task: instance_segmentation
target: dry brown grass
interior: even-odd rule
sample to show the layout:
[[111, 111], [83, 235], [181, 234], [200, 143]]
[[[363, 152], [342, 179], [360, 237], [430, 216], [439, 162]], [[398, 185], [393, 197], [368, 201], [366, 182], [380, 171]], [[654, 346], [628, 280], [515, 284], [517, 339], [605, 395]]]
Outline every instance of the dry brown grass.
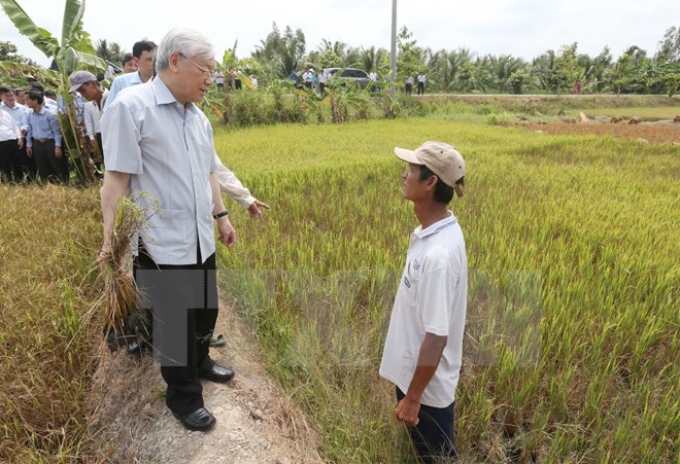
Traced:
[[145, 223], [145, 212], [129, 200], [125, 199], [118, 205], [115, 226], [109, 238], [109, 249], [99, 251], [98, 258], [100, 277], [104, 285], [103, 302], [103, 324], [105, 332], [111, 330], [119, 334], [124, 333], [124, 327], [129, 315], [136, 311], [137, 306], [138, 294], [132, 271], [132, 239]]
[[644, 139], [652, 143], [680, 143], [680, 132], [677, 127], [658, 124], [639, 124], [635, 125], [603, 124], [592, 124], [586, 125], [559, 123], [544, 125], [533, 125], [523, 126], [532, 131], [539, 129], [545, 133], [558, 134], [609, 136], [616, 138], [627, 139]]
[[0, 186], [0, 260], [0, 288], [2, 317], [0, 323], [0, 376], [3, 380], [3, 387], [0, 391], [0, 462], [74, 462], [84, 433], [86, 420], [83, 408], [83, 399], [90, 380], [83, 373], [94, 369], [90, 364], [92, 340], [81, 316], [97, 298], [93, 262], [96, 248], [101, 240], [101, 223], [95, 189], [85, 190], [48, 185], [43, 187]]

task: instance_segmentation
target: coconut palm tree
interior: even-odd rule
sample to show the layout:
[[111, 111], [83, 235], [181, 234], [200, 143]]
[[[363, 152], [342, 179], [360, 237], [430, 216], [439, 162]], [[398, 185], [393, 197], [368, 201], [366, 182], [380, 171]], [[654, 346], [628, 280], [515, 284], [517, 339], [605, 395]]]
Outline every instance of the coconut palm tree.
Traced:
[[387, 50], [383, 48], [377, 48], [373, 46], [367, 49], [363, 48], [360, 51], [358, 63], [359, 63], [359, 67], [368, 72], [374, 70], [381, 75], [389, 72], [389, 63], [388, 59], [389, 55]]
[[511, 77], [515, 72], [525, 67], [525, 62], [521, 59], [513, 57], [510, 55], [504, 55], [496, 56], [488, 55], [485, 61], [489, 71], [493, 78], [493, 82], [496, 88], [499, 93], [507, 93], [511, 91], [511, 87], [510, 83]]
[[118, 64], [122, 62], [123, 55], [122, 50], [119, 44], [115, 42], [110, 43], [105, 39], [100, 39], [95, 44], [96, 50], [96, 54], [105, 61], [111, 63], [116, 63]]
[[304, 63], [306, 44], [304, 33], [298, 28], [294, 33], [288, 25], [282, 35], [274, 22], [272, 31], [268, 35], [266, 39], [261, 41], [260, 45], [257, 46], [253, 56], [261, 63], [263, 68], [278, 78], [284, 78], [288, 76], [293, 72], [298, 71]]

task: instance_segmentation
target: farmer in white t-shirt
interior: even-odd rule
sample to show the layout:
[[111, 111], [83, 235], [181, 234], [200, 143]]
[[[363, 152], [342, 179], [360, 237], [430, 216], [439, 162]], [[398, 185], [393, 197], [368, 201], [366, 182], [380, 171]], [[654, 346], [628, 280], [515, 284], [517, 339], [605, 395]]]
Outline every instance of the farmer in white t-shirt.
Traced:
[[414, 446], [423, 462], [445, 462], [456, 457], [454, 429], [454, 396], [460, 372], [467, 299], [467, 260], [463, 232], [456, 218], [447, 206], [455, 192], [460, 198], [466, 170], [463, 158], [455, 148], [442, 142], [427, 142], [414, 151], [395, 147], [395, 154], [410, 165], [404, 174], [403, 197], [413, 202], [415, 215], [421, 225], [412, 233], [403, 273], [394, 304], [380, 368], [380, 375], [395, 384], [398, 403], [395, 413], [398, 420], [408, 426]]

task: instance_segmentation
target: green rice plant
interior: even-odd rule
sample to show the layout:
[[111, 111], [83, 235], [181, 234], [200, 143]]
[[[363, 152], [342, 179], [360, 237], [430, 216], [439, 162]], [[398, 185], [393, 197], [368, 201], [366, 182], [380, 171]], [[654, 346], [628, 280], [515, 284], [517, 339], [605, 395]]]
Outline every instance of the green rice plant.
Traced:
[[508, 112], [504, 112], [497, 114], [492, 114], [488, 117], [487, 121], [489, 125], [504, 126], [509, 126], [512, 122], [512, 117]]
[[[660, 391], [669, 392], [678, 381], [672, 354], [678, 347], [677, 326], [677, 241], [673, 240], [678, 208], [678, 147], [653, 145], [642, 148], [630, 142], [588, 137], [546, 136], [516, 129], [475, 126], [434, 119], [413, 119], [299, 129], [289, 125], [230, 134], [225, 152], [242, 154], [250, 163], [227, 159], [261, 198], [275, 198], [274, 208], [263, 223], [253, 224], [235, 214], [244, 247], [221, 255], [228, 274], [245, 272], [252, 277], [225, 281], [226, 293], [242, 312], [260, 315], [255, 331], [270, 355], [270, 370], [310, 413], [324, 439], [323, 453], [330, 462], [396, 462], [407, 459], [399, 442], [404, 432], [390, 419], [395, 404], [390, 386], [376, 376], [384, 333], [410, 230], [416, 223], [409, 205], [398, 198], [403, 167], [392, 155], [392, 146], [414, 147], [431, 138], [453, 142], [467, 157], [470, 175], [465, 197], [452, 205], [466, 233], [471, 274], [465, 372], [457, 397], [459, 447], [472, 462], [533, 455], [539, 462], [620, 462], [658, 457], [657, 462], [671, 462], [675, 447], [665, 438], [679, 431], [677, 422], [659, 414]], [[655, 377], [647, 414], [629, 389]], [[604, 439], [613, 430], [630, 440], [627, 451]], [[641, 425], [640, 415], [655, 426], [642, 433]], [[365, 415], [350, 415], [358, 400]]]

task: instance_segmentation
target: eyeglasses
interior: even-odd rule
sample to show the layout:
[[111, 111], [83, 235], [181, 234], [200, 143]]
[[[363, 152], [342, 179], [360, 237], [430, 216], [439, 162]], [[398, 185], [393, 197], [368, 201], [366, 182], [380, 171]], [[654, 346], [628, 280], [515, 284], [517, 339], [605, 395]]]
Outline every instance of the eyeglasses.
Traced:
[[205, 79], [208, 80], [213, 80], [213, 71], [210, 70], [201, 66], [182, 54], [179, 55], [183, 57], [187, 60], [202, 72]]

